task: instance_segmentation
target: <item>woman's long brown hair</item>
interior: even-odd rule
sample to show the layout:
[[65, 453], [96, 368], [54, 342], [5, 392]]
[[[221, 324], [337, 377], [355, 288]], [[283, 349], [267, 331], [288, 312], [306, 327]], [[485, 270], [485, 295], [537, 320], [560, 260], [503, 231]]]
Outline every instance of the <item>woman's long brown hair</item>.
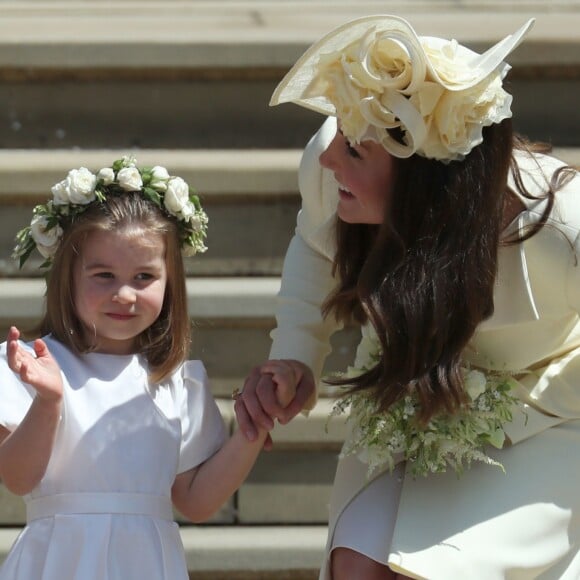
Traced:
[[511, 119], [484, 129], [484, 140], [463, 161], [446, 164], [418, 156], [396, 160], [394, 190], [381, 226], [353, 225], [338, 221], [335, 273], [339, 280], [337, 290], [329, 296], [323, 307], [325, 315], [333, 314], [343, 320], [370, 321], [380, 340], [383, 356], [376, 366], [355, 379], [330, 381], [335, 384], [352, 384], [352, 391], [369, 390], [381, 409], [385, 410], [401, 397], [411, 391], [416, 393], [422, 408], [420, 420], [426, 422], [435, 414], [456, 412], [466, 400], [461, 373], [461, 356], [479, 324], [493, 313], [493, 293], [501, 231], [502, 213], [514, 143]]

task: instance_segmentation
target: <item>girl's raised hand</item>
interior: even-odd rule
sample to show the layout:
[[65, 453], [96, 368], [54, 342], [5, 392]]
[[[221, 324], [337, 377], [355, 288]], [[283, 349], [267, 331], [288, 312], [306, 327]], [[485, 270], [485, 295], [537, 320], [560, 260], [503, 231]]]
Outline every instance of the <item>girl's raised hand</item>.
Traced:
[[8, 363], [11, 369], [20, 376], [21, 380], [29, 384], [36, 390], [39, 397], [46, 400], [58, 401], [62, 398], [63, 386], [60, 367], [49, 351], [45, 342], [41, 339], [34, 340], [34, 354], [25, 349], [19, 342], [20, 332], [16, 327], [10, 327], [7, 337], [7, 353]]

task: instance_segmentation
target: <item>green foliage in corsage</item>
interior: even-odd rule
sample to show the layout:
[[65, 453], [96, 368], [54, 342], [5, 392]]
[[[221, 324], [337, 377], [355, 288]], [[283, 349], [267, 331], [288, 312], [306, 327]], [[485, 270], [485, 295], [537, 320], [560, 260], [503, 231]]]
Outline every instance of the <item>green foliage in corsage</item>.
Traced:
[[[454, 415], [440, 414], [431, 419], [427, 425], [421, 425], [417, 420], [419, 413], [419, 403], [412, 395], [408, 395], [398, 401], [385, 412], [379, 412], [376, 403], [366, 392], [349, 394], [339, 399], [332, 410], [331, 417], [348, 412], [351, 425], [351, 435], [343, 447], [342, 455], [356, 454], [368, 464], [369, 476], [378, 469], [385, 466], [391, 471], [399, 461], [409, 462], [408, 470], [414, 477], [443, 472], [450, 468], [456, 471], [459, 475], [475, 461], [497, 466], [503, 470], [503, 466], [486, 453], [486, 448], [490, 445], [496, 448], [502, 448], [505, 437], [503, 425], [512, 420], [512, 412], [522, 405], [512, 392], [514, 382], [511, 376], [494, 372], [485, 374], [481, 371], [464, 368], [464, 380], [469, 402], [461, 411]], [[369, 348], [367, 364], [358, 368], [349, 368], [347, 376], [354, 377], [375, 365], [379, 355], [379, 342], [374, 340], [374, 347]]]

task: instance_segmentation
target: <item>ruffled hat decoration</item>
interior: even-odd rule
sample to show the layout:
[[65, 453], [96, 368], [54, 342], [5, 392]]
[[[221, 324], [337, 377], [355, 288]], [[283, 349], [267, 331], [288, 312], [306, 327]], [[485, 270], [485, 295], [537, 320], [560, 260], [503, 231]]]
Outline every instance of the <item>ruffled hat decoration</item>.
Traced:
[[271, 97], [270, 106], [291, 102], [329, 116], [338, 116], [343, 133], [353, 145], [369, 138], [380, 143], [392, 155], [403, 158], [416, 154], [446, 162], [463, 159], [475, 146], [482, 142], [482, 128], [510, 117], [512, 97], [503, 89], [502, 82], [510, 67], [503, 59], [518, 46], [534, 23], [533, 19], [480, 55], [455, 41], [432, 37], [419, 37], [409, 23], [402, 18], [388, 15], [374, 15], [354, 20], [334, 30], [310, 47], [281, 81]]

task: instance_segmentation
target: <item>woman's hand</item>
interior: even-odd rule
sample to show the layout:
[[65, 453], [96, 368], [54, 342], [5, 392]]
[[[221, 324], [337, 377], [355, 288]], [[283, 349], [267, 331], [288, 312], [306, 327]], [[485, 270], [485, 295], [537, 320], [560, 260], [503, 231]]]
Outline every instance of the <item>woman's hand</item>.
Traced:
[[41, 339], [34, 340], [34, 354], [25, 349], [19, 342], [20, 332], [16, 327], [10, 327], [7, 337], [7, 355], [9, 367], [18, 375], [22, 381], [31, 385], [37, 392], [38, 397], [46, 401], [58, 402], [62, 399], [63, 385], [60, 367], [49, 351], [45, 342]]
[[[282, 424], [286, 424], [302, 410], [315, 391], [315, 385], [312, 372], [308, 366], [296, 360], [270, 360], [260, 366], [255, 367], [245, 381], [243, 390], [236, 398], [234, 406], [238, 423], [242, 432], [249, 441], [255, 440], [258, 434], [257, 429], [261, 428], [270, 431], [274, 426], [275, 418]], [[269, 449], [272, 445], [271, 438], [267, 438], [264, 448]]]

